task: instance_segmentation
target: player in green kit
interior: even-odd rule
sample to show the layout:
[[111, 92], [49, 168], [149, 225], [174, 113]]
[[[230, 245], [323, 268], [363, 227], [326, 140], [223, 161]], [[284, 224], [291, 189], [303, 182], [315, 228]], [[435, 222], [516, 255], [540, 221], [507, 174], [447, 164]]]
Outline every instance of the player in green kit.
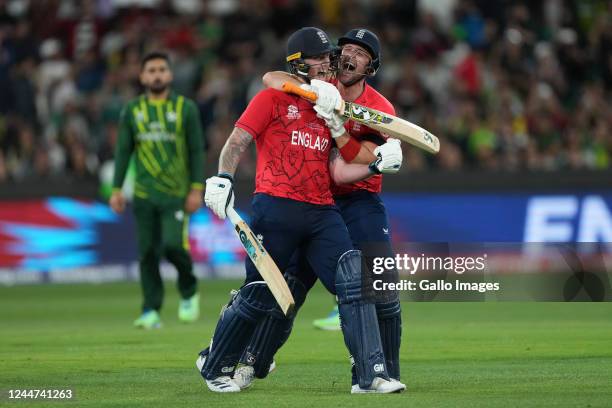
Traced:
[[178, 271], [177, 285], [182, 299], [179, 305], [179, 320], [192, 323], [199, 317], [199, 297], [189, 249], [188, 233], [189, 215], [201, 207], [204, 158], [202, 129], [197, 108], [194, 102], [171, 91], [172, 74], [167, 54], [156, 52], [147, 55], [142, 59], [140, 80], [147, 92], [129, 102], [121, 113], [119, 134], [115, 155], [115, 170], [110, 204], [114, 211], [121, 213], [125, 208], [125, 199], [121, 190], [130, 158], [134, 154], [136, 169], [133, 210], [136, 218], [141, 286], [144, 297], [142, 315], [134, 322], [135, 326], [149, 329], [161, 327], [160, 310], [162, 306], [164, 289], [158, 265], [163, 255]]

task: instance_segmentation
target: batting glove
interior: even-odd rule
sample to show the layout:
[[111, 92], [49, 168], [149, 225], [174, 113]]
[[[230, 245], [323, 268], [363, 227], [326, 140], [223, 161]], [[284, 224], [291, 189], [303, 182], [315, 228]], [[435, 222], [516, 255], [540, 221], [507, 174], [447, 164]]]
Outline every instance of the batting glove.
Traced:
[[331, 137], [335, 138], [339, 137], [345, 134], [345, 130], [344, 126], [346, 119], [345, 117], [335, 112], [328, 114], [322, 110], [322, 109], [315, 105], [313, 109], [317, 112], [317, 116], [325, 120], [326, 126], [330, 129]]
[[322, 114], [322, 117], [329, 116], [341, 105], [342, 99], [338, 90], [332, 83], [314, 79], [310, 83], [311, 89], [317, 94], [317, 98], [315, 106], [319, 108], [317, 112]]
[[382, 145], [377, 147], [374, 151], [374, 153], [378, 158], [369, 165], [371, 171], [377, 174], [394, 174], [400, 171], [403, 158], [402, 150], [398, 139], [389, 138], [387, 142]]
[[220, 219], [225, 219], [227, 215], [227, 208], [233, 208], [234, 204], [233, 183], [233, 179], [231, 175], [222, 173], [217, 176], [212, 177], [206, 180], [206, 185], [204, 201], [206, 206], [212, 210]]

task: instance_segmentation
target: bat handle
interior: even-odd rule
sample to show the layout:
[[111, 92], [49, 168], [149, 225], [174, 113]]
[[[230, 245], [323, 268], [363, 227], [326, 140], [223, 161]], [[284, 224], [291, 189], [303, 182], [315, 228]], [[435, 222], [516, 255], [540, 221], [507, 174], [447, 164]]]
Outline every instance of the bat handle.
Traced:
[[299, 86], [291, 82], [285, 82], [282, 86], [282, 90], [287, 93], [291, 93], [302, 97], [312, 102], [316, 102], [317, 98], [317, 94], [315, 92], [309, 91], [303, 89]]
[[227, 216], [230, 221], [234, 225], [238, 224], [238, 223], [243, 221], [239, 214], [237, 213], [233, 207], [227, 207], [226, 212]]

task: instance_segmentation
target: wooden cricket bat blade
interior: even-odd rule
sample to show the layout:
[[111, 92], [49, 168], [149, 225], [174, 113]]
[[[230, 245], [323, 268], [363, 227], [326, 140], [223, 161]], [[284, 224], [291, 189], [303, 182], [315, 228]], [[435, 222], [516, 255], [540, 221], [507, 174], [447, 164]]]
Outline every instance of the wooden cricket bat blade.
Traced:
[[234, 226], [239, 239], [249, 257], [254, 264], [260, 274], [267, 284], [269, 289], [283, 312], [286, 316], [290, 316], [294, 313], [295, 302], [293, 297], [283, 275], [273, 260], [257, 237], [246, 223], [233, 208], [227, 208], [227, 216]]
[[346, 118], [363, 124], [370, 128], [406, 142], [434, 154], [438, 153], [440, 148], [440, 143], [438, 138], [426, 130], [415, 124], [395, 116], [370, 108], [357, 104], [349, 102], [344, 102], [344, 110], [342, 113]]

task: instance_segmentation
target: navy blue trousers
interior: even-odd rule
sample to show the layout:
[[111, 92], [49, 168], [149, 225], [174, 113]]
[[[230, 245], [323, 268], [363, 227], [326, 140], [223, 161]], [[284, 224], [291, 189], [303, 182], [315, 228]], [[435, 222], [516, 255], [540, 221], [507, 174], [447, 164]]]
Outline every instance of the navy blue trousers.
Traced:
[[[391, 233], [384, 204], [377, 194], [361, 190], [334, 198], [344, 222], [348, 229], [353, 247], [362, 251], [366, 267], [371, 270], [373, 257], [395, 257], [391, 244]], [[300, 254], [295, 254], [286, 272], [295, 276], [309, 289], [316, 283], [317, 276], [305, 261]], [[394, 293], [376, 293], [378, 297], [387, 295], [394, 297]], [[365, 280], [372, 279], [372, 273], [364, 273]], [[390, 280], [397, 278], [385, 277]]]
[[[341, 255], [353, 248], [349, 233], [337, 206], [333, 205], [318, 205], [270, 196], [266, 194], [256, 194], [252, 201], [253, 215], [250, 226], [254, 233], [263, 239], [263, 244], [281, 271], [286, 271], [295, 254], [300, 254], [300, 266], [307, 268], [314, 277], [314, 281], [318, 277], [330, 293], [336, 294], [335, 281], [337, 262]], [[251, 260], [247, 258], [246, 263], [246, 283], [263, 280]]]

